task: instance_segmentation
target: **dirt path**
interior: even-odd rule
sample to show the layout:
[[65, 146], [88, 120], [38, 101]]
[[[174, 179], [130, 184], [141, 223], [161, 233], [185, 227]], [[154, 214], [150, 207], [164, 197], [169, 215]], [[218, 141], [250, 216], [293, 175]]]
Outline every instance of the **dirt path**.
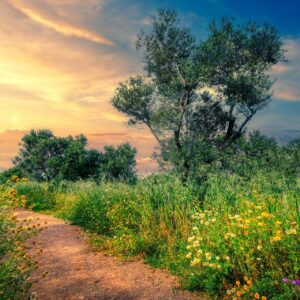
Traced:
[[[34, 218], [33, 222], [43, 224], [47, 222], [47, 228], [38, 235], [29, 241], [28, 245], [36, 244], [36, 246], [28, 249], [29, 255], [34, 256], [39, 263], [39, 269], [35, 271], [32, 278], [33, 284], [32, 292], [36, 293], [37, 299], [42, 300], [53, 299], [57, 300], [78, 299], [122, 299], [126, 300], [149, 299], [175, 300], [184, 299], [201, 299], [200, 297], [186, 291], [182, 291], [175, 288], [177, 283], [176, 278], [160, 270], [153, 269], [139, 261], [131, 262], [122, 262], [114, 258], [106, 256], [100, 253], [93, 252], [86, 243], [84, 234], [81, 229], [75, 226], [68, 225], [62, 220], [46, 215], [25, 211], [20, 211], [18, 215], [20, 220], [30, 217]], [[37, 255], [37, 249], [44, 249], [41, 254]], [[48, 273], [45, 278], [40, 279], [46, 271]]]

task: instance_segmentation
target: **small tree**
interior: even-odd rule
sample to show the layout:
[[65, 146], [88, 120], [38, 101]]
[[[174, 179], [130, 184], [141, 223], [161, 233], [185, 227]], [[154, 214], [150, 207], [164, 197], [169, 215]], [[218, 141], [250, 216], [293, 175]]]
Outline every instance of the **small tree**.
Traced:
[[[87, 140], [85, 136], [81, 135], [74, 137], [70, 136], [66, 137], [55, 137], [51, 130], [46, 130], [32, 130], [21, 139], [19, 154], [14, 158], [13, 162], [18, 169], [24, 174], [27, 174], [29, 177], [39, 181], [47, 181], [55, 179], [75, 180], [89, 178], [98, 171], [100, 160], [100, 154], [98, 151], [96, 157], [90, 153], [93, 150], [86, 150]], [[85, 168], [88, 164], [88, 172]], [[93, 161], [89, 160], [93, 156]]]
[[126, 143], [116, 147], [112, 146], [105, 146], [102, 155], [101, 163], [100, 168], [100, 176], [104, 176], [106, 178], [110, 180], [124, 180], [130, 183], [135, 182], [136, 178], [135, 170], [134, 169], [136, 165], [135, 157], [136, 153], [136, 149], [131, 147], [128, 143]]
[[269, 72], [272, 66], [283, 59], [282, 44], [275, 28], [268, 25], [260, 26], [251, 22], [236, 27], [229, 19], [223, 19], [219, 26], [215, 23], [211, 24], [208, 37], [205, 41], [197, 43], [189, 29], [180, 27], [178, 18], [175, 12], [168, 10], [159, 10], [158, 15], [152, 18], [152, 30], [147, 33], [143, 32], [138, 36], [137, 47], [144, 51], [144, 76], [132, 77], [126, 82], [119, 85], [111, 102], [115, 108], [129, 116], [129, 124], [145, 124], [155, 137], [160, 147], [162, 160], [172, 162], [182, 174], [185, 182], [192, 171], [196, 170], [199, 164], [211, 164], [221, 152], [244, 134], [247, 125], [256, 113], [267, 105], [270, 100], [272, 81], [269, 76]]

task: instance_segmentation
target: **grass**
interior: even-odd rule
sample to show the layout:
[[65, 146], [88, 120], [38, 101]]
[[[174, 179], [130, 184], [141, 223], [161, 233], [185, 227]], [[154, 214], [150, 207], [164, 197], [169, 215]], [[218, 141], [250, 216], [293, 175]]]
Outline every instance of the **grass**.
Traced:
[[17, 220], [14, 212], [16, 208], [25, 206], [26, 202], [25, 197], [23, 196], [18, 197], [16, 191], [8, 186], [6, 185], [0, 187], [0, 299], [29, 299], [30, 284], [28, 280], [31, 274], [33, 267], [32, 261], [27, 256], [24, 250], [23, 242], [34, 233], [29, 230], [22, 228], [22, 226], [18, 226]]
[[[141, 180], [135, 185], [85, 181], [73, 183], [62, 182], [58, 184], [18, 183], [15, 187], [18, 193], [26, 195], [29, 206], [36, 210], [44, 209], [51, 210], [54, 214], [82, 227], [93, 234], [93, 246], [127, 257], [142, 256], [146, 262], [154, 266], [168, 269], [181, 277], [184, 287], [209, 293], [210, 295], [232, 299], [242, 298], [247, 299], [296, 299], [299, 294], [299, 287], [294, 280], [299, 279], [299, 207], [300, 187], [297, 179], [283, 177], [280, 173], [274, 171], [267, 174], [258, 173], [249, 180], [233, 175], [215, 173], [209, 177], [204, 189], [197, 193], [193, 186], [183, 186], [177, 177], [169, 175], [156, 175]], [[203, 200], [205, 209], [199, 208]]]

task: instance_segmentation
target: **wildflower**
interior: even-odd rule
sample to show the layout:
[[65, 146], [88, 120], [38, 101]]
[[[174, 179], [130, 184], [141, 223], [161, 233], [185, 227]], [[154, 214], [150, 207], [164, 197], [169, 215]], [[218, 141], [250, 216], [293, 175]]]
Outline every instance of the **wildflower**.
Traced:
[[263, 296], [262, 295], [261, 300], [267, 300], [266, 296]]
[[195, 236], [192, 236], [188, 238], [188, 242], [192, 242], [195, 238]]
[[209, 222], [207, 220], [204, 224], [206, 225], [204, 226], [208, 226], [209, 224]]
[[254, 299], [260, 299], [260, 297], [259, 293], [255, 293], [254, 297], [256, 298]]
[[185, 248], [188, 250], [190, 250], [192, 248], [191, 245], [189, 245]]
[[228, 256], [225, 257], [226, 261], [230, 261], [230, 257]]
[[247, 285], [245, 285], [243, 286], [244, 290], [247, 290], [245, 291], [249, 290], [249, 287]]
[[197, 227], [193, 227], [192, 229], [193, 231], [197, 231], [199, 229]]
[[216, 223], [216, 218], [214, 218], [210, 221], [214, 223], [215, 221]]
[[198, 247], [199, 245], [199, 241], [197, 239], [193, 244], [194, 247]]
[[290, 282], [294, 285], [296, 285], [300, 286], [300, 279], [295, 279], [297, 280], [293, 280]]
[[219, 255], [218, 257], [217, 255], [216, 260], [219, 261], [220, 259]]
[[261, 251], [262, 250], [262, 246], [260, 245], [258, 245], [257, 248], [258, 251]]
[[231, 291], [233, 293], [235, 293], [236, 289], [234, 288], [232, 288]]
[[221, 270], [222, 269], [221, 265], [217, 265], [217, 269]]
[[272, 215], [267, 212], [262, 212], [261, 215], [263, 218], [267, 218], [271, 216]]
[[190, 259], [192, 255], [192, 253], [190, 251], [186, 256], [186, 258]]
[[236, 285], [239, 286], [240, 286], [241, 282], [240, 284], [240, 281], [236, 281]]
[[227, 290], [226, 293], [227, 295], [231, 295], [231, 290]]
[[296, 235], [297, 234], [297, 230], [294, 228], [292, 228], [288, 230], [285, 232], [289, 235]]
[[201, 255], [203, 251], [201, 249], [197, 251], [197, 255]]
[[282, 238], [279, 236], [275, 236], [273, 239], [273, 241], [280, 241]]
[[249, 286], [252, 286], [252, 284], [251, 280], [248, 280], [247, 283]]
[[194, 266], [199, 264], [200, 263], [200, 259], [196, 258], [191, 262], [191, 266]]
[[287, 278], [282, 278], [282, 282], [284, 283], [288, 283], [289, 281], [289, 279]]
[[277, 225], [281, 225], [283, 223], [279, 221], [276, 221], [275, 224]]

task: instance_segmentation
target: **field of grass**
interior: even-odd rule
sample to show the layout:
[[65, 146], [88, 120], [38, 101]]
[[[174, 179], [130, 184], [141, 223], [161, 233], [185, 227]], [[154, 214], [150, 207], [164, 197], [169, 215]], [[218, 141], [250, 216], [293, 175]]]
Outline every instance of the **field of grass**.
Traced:
[[196, 191], [192, 186], [183, 186], [175, 176], [167, 175], [151, 176], [139, 181], [135, 186], [121, 183], [98, 183], [87, 181], [72, 183], [62, 182], [58, 184], [18, 183], [15, 187], [19, 195], [27, 195], [27, 205], [35, 210], [47, 210], [86, 229], [90, 233], [94, 247], [128, 258], [140, 255], [148, 263], [156, 267], [167, 268], [173, 273], [179, 275], [185, 288], [202, 291], [214, 296], [224, 297], [228, 299], [296, 299], [300, 291], [299, 280], [300, 253], [299, 224], [300, 186], [299, 181], [285, 178], [278, 173], [272, 172], [266, 175], [257, 174], [249, 181], [233, 175], [215, 174], [209, 177], [204, 189]]

